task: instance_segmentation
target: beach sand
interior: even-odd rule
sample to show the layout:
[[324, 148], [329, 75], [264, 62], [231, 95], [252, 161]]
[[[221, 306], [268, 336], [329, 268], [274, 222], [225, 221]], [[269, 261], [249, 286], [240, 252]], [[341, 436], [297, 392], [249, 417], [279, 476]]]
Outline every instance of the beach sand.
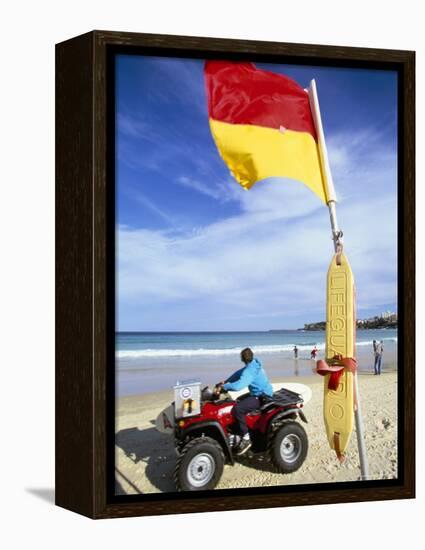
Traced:
[[[173, 445], [173, 438], [155, 431], [154, 421], [156, 416], [174, 400], [172, 390], [151, 394], [123, 397], [117, 401], [116, 430], [116, 494], [127, 494], [167, 492], [175, 491], [173, 476], [176, 457]], [[355, 429], [347, 450], [345, 463], [340, 465], [334, 452], [330, 448], [326, 437], [322, 414], [323, 394], [323, 378], [316, 376], [278, 379], [274, 378], [273, 382], [283, 382], [294, 381], [304, 383], [311, 387], [313, 394], [311, 401], [305, 405], [304, 411], [309, 423], [304, 425], [309, 439], [309, 452], [304, 464], [298, 471], [288, 475], [274, 473], [264, 458], [241, 458], [234, 466], [226, 465], [220, 482], [216, 489], [271, 486], [280, 485], [357, 481], [360, 476]], [[397, 477], [397, 372], [386, 372], [379, 376], [368, 374], [359, 374], [359, 381], [370, 475], [370, 479], [388, 479]]]

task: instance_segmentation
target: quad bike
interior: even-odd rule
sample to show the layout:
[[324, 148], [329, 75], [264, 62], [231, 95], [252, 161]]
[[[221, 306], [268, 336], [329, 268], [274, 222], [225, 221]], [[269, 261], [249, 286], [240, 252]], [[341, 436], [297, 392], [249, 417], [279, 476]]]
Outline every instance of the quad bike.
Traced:
[[[235, 453], [240, 437], [236, 434], [232, 410], [236, 403], [248, 394], [233, 399], [227, 392], [216, 393], [207, 387], [201, 390], [199, 382], [187, 381], [175, 386], [175, 402], [158, 417], [164, 429], [158, 428], [162, 431], [174, 432], [175, 446], [178, 455], [174, 476], [177, 489], [183, 491], [196, 491], [213, 489], [220, 480], [225, 463], [233, 465], [235, 461]], [[293, 472], [299, 469], [305, 460], [308, 449], [308, 440], [306, 432], [298, 420], [307, 421], [302, 409], [304, 400], [301, 395], [282, 387], [271, 396], [263, 398], [259, 409], [247, 413], [247, 420], [252, 446], [247, 455], [251, 457], [259, 453], [268, 455], [271, 463], [276, 471], [284, 474]], [[170, 418], [172, 412], [174, 418]]]

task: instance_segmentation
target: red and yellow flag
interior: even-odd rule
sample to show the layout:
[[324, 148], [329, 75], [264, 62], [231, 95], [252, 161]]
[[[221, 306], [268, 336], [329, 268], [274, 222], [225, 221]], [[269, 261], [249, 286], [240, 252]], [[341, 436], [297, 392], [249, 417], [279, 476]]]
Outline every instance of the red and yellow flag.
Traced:
[[235, 178], [247, 190], [258, 181], [270, 177], [283, 177], [298, 180], [308, 186], [323, 202], [327, 203], [326, 189], [321, 169], [317, 136], [310, 107], [308, 93], [292, 79], [282, 75], [258, 69], [252, 63], [237, 63], [222, 61], [208, 61], [205, 65], [205, 73], [208, 101], [208, 108], [211, 131], [220, 154]]

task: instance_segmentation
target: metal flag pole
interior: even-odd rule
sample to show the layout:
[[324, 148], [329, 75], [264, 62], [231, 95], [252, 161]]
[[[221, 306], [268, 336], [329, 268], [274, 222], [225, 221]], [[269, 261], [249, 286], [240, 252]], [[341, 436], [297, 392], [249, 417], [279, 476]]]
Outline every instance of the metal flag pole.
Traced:
[[[321, 117], [317, 91], [315, 80], [313, 79], [310, 84], [308, 91], [310, 106], [318, 138], [319, 152], [322, 175], [325, 185], [333, 240], [335, 252], [342, 252], [342, 242], [343, 233], [339, 227], [336, 212], [336, 195], [329, 163], [325, 139]], [[356, 401], [354, 413], [355, 417], [356, 432], [362, 479], [368, 479], [368, 462], [364, 439], [364, 431], [361, 407], [358, 379], [357, 373], [355, 373], [354, 378]]]

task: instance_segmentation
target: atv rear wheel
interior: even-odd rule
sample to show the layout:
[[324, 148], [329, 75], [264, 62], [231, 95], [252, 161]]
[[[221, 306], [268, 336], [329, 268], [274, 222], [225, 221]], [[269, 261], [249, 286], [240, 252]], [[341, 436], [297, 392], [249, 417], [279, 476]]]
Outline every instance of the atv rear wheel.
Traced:
[[174, 476], [175, 482], [178, 490], [183, 491], [194, 491], [212, 489], [216, 486], [222, 475], [225, 460], [222, 448], [215, 440], [209, 437], [200, 437], [192, 440], [186, 444], [177, 460]]
[[269, 453], [271, 461], [279, 473], [290, 473], [299, 469], [303, 463], [306, 457], [308, 449], [308, 440], [307, 435], [303, 427], [298, 422], [288, 421], [282, 424], [272, 435], [269, 446]]

